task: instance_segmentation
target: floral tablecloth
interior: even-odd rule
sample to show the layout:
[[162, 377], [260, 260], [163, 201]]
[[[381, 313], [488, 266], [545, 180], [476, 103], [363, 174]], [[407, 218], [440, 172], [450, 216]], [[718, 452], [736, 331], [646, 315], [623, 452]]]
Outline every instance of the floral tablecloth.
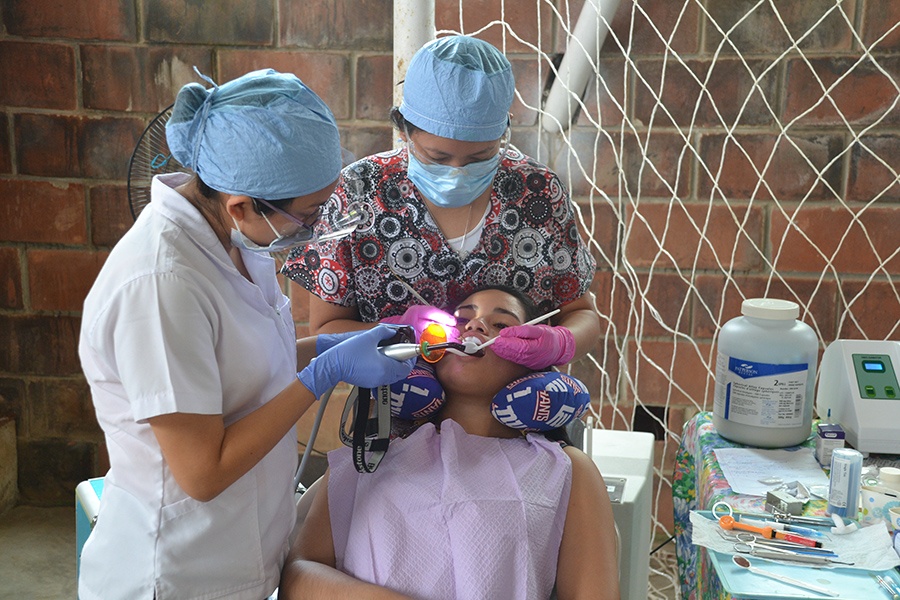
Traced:
[[[765, 503], [764, 497], [734, 494], [720, 468], [712, 450], [722, 448], [747, 446], [726, 440], [719, 436], [713, 425], [711, 412], [701, 412], [694, 416], [685, 426], [676, 456], [673, 486], [674, 516], [677, 560], [683, 600], [729, 599], [730, 595], [723, 589], [705, 549], [694, 546], [691, 541], [691, 527], [689, 515], [691, 510], [710, 510], [717, 501], [726, 500], [735, 511], [750, 512], [763, 512]], [[827, 502], [823, 500], [812, 500], [804, 506], [804, 514], [817, 515], [824, 514]], [[814, 446], [814, 438], [810, 437], [803, 445]]]

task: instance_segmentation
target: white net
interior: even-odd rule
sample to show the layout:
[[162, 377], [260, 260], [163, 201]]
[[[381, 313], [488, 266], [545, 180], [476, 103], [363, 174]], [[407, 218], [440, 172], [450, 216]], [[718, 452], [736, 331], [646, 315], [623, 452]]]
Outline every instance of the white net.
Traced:
[[[656, 448], [654, 518], [657, 542], [672, 536], [672, 468], [683, 422], [697, 411], [712, 409], [716, 338], [723, 323], [740, 314], [741, 299], [766, 296], [793, 300], [801, 306], [801, 318], [818, 332], [820, 349], [836, 338], [886, 339], [897, 336], [900, 319], [898, 272], [900, 117], [900, 10], [895, 3], [845, 0], [766, 1], [587, 0], [589, 17], [579, 20], [584, 2], [525, 0], [481, 1], [437, 2], [436, 23], [439, 33], [475, 34], [500, 46], [512, 60], [518, 78], [512, 142], [563, 175], [579, 208], [584, 232], [599, 263], [594, 289], [605, 335], [577, 373], [591, 386], [595, 415], [602, 428], [655, 430], [660, 440]], [[678, 586], [670, 547], [652, 560], [651, 597], [675, 597]], [[565, 97], [578, 110], [570, 128], [566, 111], [552, 113], [548, 82], [558, 77]], [[579, 53], [588, 74], [556, 67], [563, 53]], [[606, 35], [599, 53], [591, 45]]]

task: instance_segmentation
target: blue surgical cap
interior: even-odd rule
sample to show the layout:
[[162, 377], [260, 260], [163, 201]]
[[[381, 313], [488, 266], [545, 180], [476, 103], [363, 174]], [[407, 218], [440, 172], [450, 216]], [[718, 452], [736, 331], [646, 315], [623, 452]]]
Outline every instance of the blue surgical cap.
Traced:
[[196, 83], [185, 85], [178, 93], [171, 116], [166, 125], [167, 141], [172, 154], [181, 164], [195, 172], [211, 188], [225, 193], [277, 200], [297, 197], [319, 191], [337, 179], [342, 165], [339, 135], [335, 119], [326, 104], [296, 76], [268, 69], [251, 72], [222, 85], [207, 89]]
[[508, 115], [513, 100], [515, 84], [510, 63], [500, 51], [489, 43], [467, 36], [451, 36], [436, 39], [419, 49], [410, 62], [404, 82], [403, 99], [399, 109], [404, 118], [412, 124], [431, 134], [457, 140], [479, 142], [496, 140], [502, 137], [508, 125]]

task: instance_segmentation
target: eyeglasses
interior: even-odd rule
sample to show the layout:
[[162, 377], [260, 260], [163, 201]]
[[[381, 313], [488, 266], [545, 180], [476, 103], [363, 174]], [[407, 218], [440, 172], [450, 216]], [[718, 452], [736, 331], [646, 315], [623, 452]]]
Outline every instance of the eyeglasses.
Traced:
[[[322, 205], [317, 206], [315, 211], [302, 220], [279, 208], [266, 200], [259, 198], [252, 198], [253, 201], [264, 205], [293, 223], [299, 226], [300, 230], [312, 232], [313, 227], [320, 217], [322, 213]], [[285, 235], [283, 233], [279, 235]]]
[[302, 220], [260, 198], [252, 198], [253, 202], [258, 202], [266, 206], [300, 227], [299, 231], [291, 235], [295, 236], [301, 232], [308, 233], [308, 242], [321, 242], [339, 239], [351, 233], [365, 218], [366, 214], [356, 202], [345, 208], [343, 213], [334, 215], [333, 224], [329, 218], [330, 226], [329, 231], [316, 234], [313, 228], [322, 215], [324, 205], [317, 206], [315, 211]]

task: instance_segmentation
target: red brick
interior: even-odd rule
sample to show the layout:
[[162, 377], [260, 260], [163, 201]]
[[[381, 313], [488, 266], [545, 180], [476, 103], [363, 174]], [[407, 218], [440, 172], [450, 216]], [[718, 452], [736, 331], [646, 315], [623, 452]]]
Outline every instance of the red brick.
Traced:
[[372, 154], [390, 149], [396, 133], [389, 124], [382, 127], [340, 127], [342, 145], [358, 159]]
[[896, 157], [900, 155], [900, 136], [891, 134], [863, 136], [858, 143], [854, 143], [851, 150], [846, 200], [867, 202], [876, 199], [880, 202], [900, 201], [900, 184], [897, 180], [897, 166]]
[[700, 275], [695, 280], [697, 299], [694, 306], [693, 335], [694, 339], [712, 339], [720, 327], [732, 318], [741, 317], [741, 305], [744, 299], [766, 297], [793, 301], [800, 305], [800, 319], [812, 327], [821, 339], [832, 339], [835, 331], [837, 292], [837, 284], [833, 281], [820, 281], [816, 278], [795, 276], [784, 270], [779, 277], [770, 279], [763, 275], [733, 277], [726, 281], [725, 275]]
[[382, 121], [388, 121], [390, 109], [393, 105], [393, 57], [389, 55], [371, 55], [357, 57], [356, 78], [356, 95], [355, 118]]
[[635, 334], [645, 337], [662, 336], [670, 335], [672, 330], [686, 333], [690, 331], [691, 301], [691, 291], [689, 285], [680, 275], [661, 271], [651, 275], [643, 273], [633, 273], [629, 280], [630, 287], [621, 286], [617, 289], [622, 298], [616, 305], [622, 308], [616, 322], [621, 331], [630, 324], [633, 329], [639, 322], [640, 332]]
[[841, 125], [846, 121], [852, 123], [871, 123], [878, 120], [885, 125], [897, 125], [900, 121], [900, 109], [896, 105], [897, 95], [896, 82], [893, 76], [900, 68], [900, 57], [879, 57], [876, 65], [871, 59], [858, 64], [857, 58], [828, 57], [820, 59], [796, 59], [789, 62], [786, 79], [784, 120], [807, 125]]
[[193, 70], [194, 65], [203, 73], [211, 73], [211, 56], [209, 50], [195, 47], [165, 46], [141, 47], [131, 46], [85, 45], [80, 48], [83, 76], [83, 98], [84, 106], [91, 109], [157, 113], [161, 111], [172, 103], [181, 87], [190, 82], [197, 82], [198, 78]]
[[213, 5], [199, 4], [192, 0], [168, 0], [164, 2], [143, 2], [143, 16], [144, 38], [150, 42], [163, 42], [220, 45], [241, 45], [270, 46], [274, 44], [275, 26], [274, 1], [250, 2], [243, 0], [219, 0]]
[[872, 52], [887, 51], [895, 51], [900, 49], [900, 29], [896, 25], [900, 20], [900, 4], [893, 2], [882, 2], [870, 0], [864, 3], [863, 14], [863, 28], [862, 37], [866, 46], [871, 48]]
[[[799, 134], [791, 136], [790, 141], [771, 135], [745, 134], [726, 139], [724, 135], [705, 135], [701, 138], [699, 154], [710, 172], [701, 171], [698, 175], [698, 197], [771, 199], [774, 195], [779, 201], [833, 199], [840, 188], [840, 161], [836, 159], [844, 150], [841, 136], [824, 133], [820, 135], [812, 134]], [[717, 189], [713, 190], [713, 183], [717, 184]]]
[[295, 74], [325, 101], [337, 119], [350, 119], [350, 63], [347, 55], [289, 51], [279, 51], [223, 50], [218, 53], [219, 72], [223, 81], [227, 81], [251, 71], [263, 68], [272, 68], [277, 71]]
[[27, 405], [25, 389], [25, 384], [21, 378], [6, 378], [0, 377], [0, 414], [13, 417], [16, 421], [17, 435], [23, 436], [27, 435], [25, 414]]
[[[736, 51], [742, 55], [780, 53], [789, 49], [794, 41], [801, 51], [836, 51], [849, 50], [854, 39], [851, 28], [844, 19], [854, 20], [856, 0], [848, 0], [835, 9], [835, 2], [828, 0], [810, 0], [803, 2], [760, 3], [753, 0], [738, 0], [729, 2], [712, 2], [707, 7], [705, 46], [708, 52], [719, 51], [733, 55]], [[721, 32], [727, 32], [728, 41], [723, 41]], [[773, 6], [777, 7], [778, 14], [773, 13]]]
[[[697, 3], [666, 2], [630, 3], [621, 3], [613, 24], [613, 31], [617, 33], [623, 46], [630, 46], [631, 54], [661, 54], [669, 48], [680, 55], [697, 54], [699, 47], [700, 13]], [[608, 40], [603, 50], [608, 48]], [[622, 6], [628, 7], [623, 11]]]
[[541, 107], [541, 96], [544, 85], [540, 77], [545, 81], [548, 76], [548, 71], [545, 64], [542, 71], [538, 72], [539, 63], [531, 56], [524, 58], [517, 58], [509, 56], [517, 92], [510, 109], [510, 121], [512, 126], [532, 126], [537, 122], [538, 112], [534, 107]]
[[41, 114], [19, 114], [15, 119], [16, 152], [22, 174], [52, 177], [89, 177], [124, 180], [127, 176], [128, 160], [146, 124], [143, 119], [103, 117], [99, 118], [71, 117]]
[[19, 255], [19, 251], [14, 247], [0, 247], [0, 274], [2, 274], [2, 289], [0, 289], [0, 308], [9, 309], [19, 309], [23, 308], [22, 286], [22, 276]]
[[600, 269], [610, 267], [610, 261], [614, 259], [617, 246], [617, 230], [618, 218], [614, 208], [604, 201], [598, 196], [595, 201], [591, 203], [581, 198], [575, 198], [576, 207], [580, 212], [585, 224], [579, 226], [581, 237], [589, 246], [589, 250], [594, 257]]
[[786, 214], [773, 210], [770, 237], [772, 253], [778, 257], [772, 261], [778, 272], [789, 271], [853, 273], [866, 274], [883, 269], [890, 273], [900, 273], [900, 256], [896, 251], [898, 247], [896, 233], [900, 228], [900, 212], [894, 207], [853, 208], [816, 205], [805, 205], [801, 207], [785, 207]]
[[78, 184], [65, 184], [57, 185], [41, 182], [0, 179], [0, 239], [15, 242], [82, 244], [87, 241], [85, 210], [84, 187]]
[[889, 283], [881, 277], [870, 282], [846, 281], [841, 285], [840, 318], [838, 339], [871, 339], [875, 340], [890, 339], [896, 340], [900, 331], [900, 302], [897, 291], [896, 269], [888, 272], [894, 273], [894, 283]]
[[57, 315], [35, 316], [24, 316], [0, 315], [0, 365], [4, 365], [3, 369], [22, 375], [47, 375], [60, 376], [77, 375], [81, 373], [81, 367], [77, 353], [80, 319]]
[[95, 444], [54, 439], [24, 440], [18, 444], [18, 458], [19, 504], [34, 506], [70, 506], [72, 501], [72, 490], [82, 481], [94, 475], [92, 469]]
[[[549, 23], [556, 23], [556, 40], [552, 51], [560, 55], [566, 52], [569, 44], [569, 37], [574, 31], [583, 9], [585, 3], [581, 0], [573, 0], [556, 3], [559, 14], [559, 18], [553, 14], [542, 16], [542, 26], [548, 28]], [[612, 18], [610, 23], [601, 22], [598, 26], [608, 29], [604, 43], [601, 49], [601, 55], [610, 55], [621, 54], [619, 47], [627, 45], [627, 38], [632, 25], [631, 20], [632, 4], [628, 2], [621, 2]], [[542, 50], [547, 53], [551, 51], [547, 45]], [[507, 11], [511, 10], [510, 5], [506, 3]], [[541, 3], [547, 5], [553, 3]]]
[[[527, 44], [548, 49], [552, 41], [552, 28], [548, 26], [552, 22], [553, 14], [548, 3], [544, 2], [539, 3], [529, 2], [516, 3], [514, 7], [508, 3], [491, 0], [465, 0], [460, 13], [461, 3], [457, 0], [435, 0], [435, 30], [448, 30], [456, 33], [471, 34], [478, 32], [477, 37], [490, 43], [506, 53], [533, 52]], [[501, 20], [501, 15], [511, 30], [516, 32], [516, 37], [507, 34], [503, 27], [494, 24], [481, 31], [490, 23]], [[538, 26], [539, 22], [545, 25], [539, 30]], [[504, 7], [505, 13], [500, 15]], [[524, 41], [519, 43], [518, 38]]]
[[2, 41], [0, 45], [0, 81], [4, 82], [0, 89], [0, 105], [15, 106], [26, 106], [31, 108], [72, 109], [76, 108], [76, 75], [74, 51], [72, 47], [60, 44]]
[[280, 41], [282, 46], [297, 46], [307, 48], [351, 49], [380, 52], [392, 52], [392, 2], [388, 0], [339, 0], [311, 3], [288, 0], [278, 0]]
[[0, 173], [7, 174], [12, 173], [12, 168], [11, 149], [9, 131], [9, 120], [6, 114], [4, 113], [0, 115]]
[[5, 0], [3, 13], [6, 32], [17, 36], [132, 41], [136, 40], [136, 20], [133, 0], [68, 0], [64, 4], [51, 0]]
[[633, 217], [635, 209], [629, 205], [627, 220], [632, 229], [627, 238], [626, 253], [632, 265], [639, 267], [661, 267], [678, 266], [696, 269], [739, 269], [758, 268], [763, 264], [759, 251], [763, 237], [763, 215], [761, 207], [744, 205], [670, 204], [642, 203], [638, 208], [640, 219]]
[[646, 403], [659, 403], [666, 402], [667, 406], [679, 405], [692, 406], [702, 409], [712, 406], [712, 397], [714, 385], [714, 357], [709, 343], [697, 341], [693, 344], [688, 342], [654, 341], [644, 340], [640, 342], [628, 342], [627, 357], [631, 375], [634, 380], [634, 387], [629, 386], [627, 393], [629, 397], [636, 396]]
[[112, 247], [133, 224], [134, 220], [129, 206], [126, 186], [102, 185], [92, 187], [89, 191], [91, 235], [91, 241], [96, 246]]
[[649, 126], [710, 127], [720, 126], [724, 127], [766, 125], [773, 123], [773, 116], [768, 106], [776, 103], [777, 82], [774, 71], [761, 75], [769, 65], [758, 60], [728, 59], [717, 59], [713, 62], [690, 60], [683, 63], [671, 60], [648, 60], [637, 62], [641, 77], [636, 84], [635, 101], [635, 118]]
[[48, 378], [35, 381], [28, 385], [29, 413], [29, 437], [76, 438], [84, 439], [97, 438], [100, 431], [91, 399], [89, 386], [83, 378], [62, 379], [58, 378]]
[[600, 404], [592, 397], [592, 412], [595, 419], [595, 427], [602, 429], [624, 431], [631, 431], [633, 427], [634, 413], [635, 407], [620, 400], [614, 404], [606, 403]]
[[655, 131], [651, 134], [646, 133], [640, 134], [641, 140], [633, 133], [626, 134], [624, 140], [622, 173], [629, 190], [639, 190], [642, 198], [657, 197], [667, 199], [674, 197], [683, 198], [688, 196], [691, 188], [691, 168], [694, 153], [689, 144], [682, 136], [661, 131]]
[[[626, 69], [625, 60], [614, 56], [614, 58], [602, 58], [597, 63], [597, 78], [589, 81], [583, 96], [583, 102], [585, 107], [578, 116], [577, 121], [579, 126], [596, 128], [598, 125], [605, 128], [619, 127], [623, 122], [627, 108], [624, 104], [626, 98], [624, 81]], [[536, 100], [535, 105], [540, 105]]]
[[674, 531], [674, 514], [673, 497], [670, 478], [661, 479], [658, 474], [654, 474], [653, 481], [653, 505], [651, 511], [659, 523], [654, 526], [664, 528], [664, 532], [670, 532]]
[[[594, 195], [599, 189], [614, 198], [618, 196], [620, 190], [617, 136], [613, 136], [611, 140], [604, 136], [598, 137], [596, 130], [577, 127], [570, 131], [569, 146], [564, 146], [554, 157], [553, 161], [548, 166], [558, 173], [569, 189], [573, 197]], [[518, 131], [514, 133], [512, 142], [524, 152], [536, 158], [535, 154], [527, 149], [527, 145], [521, 143], [522, 136]], [[546, 158], [547, 150], [544, 146], [542, 155]]]
[[107, 253], [78, 250], [28, 250], [27, 256], [31, 305], [34, 310], [55, 311], [80, 311], [86, 296], [107, 257]]

